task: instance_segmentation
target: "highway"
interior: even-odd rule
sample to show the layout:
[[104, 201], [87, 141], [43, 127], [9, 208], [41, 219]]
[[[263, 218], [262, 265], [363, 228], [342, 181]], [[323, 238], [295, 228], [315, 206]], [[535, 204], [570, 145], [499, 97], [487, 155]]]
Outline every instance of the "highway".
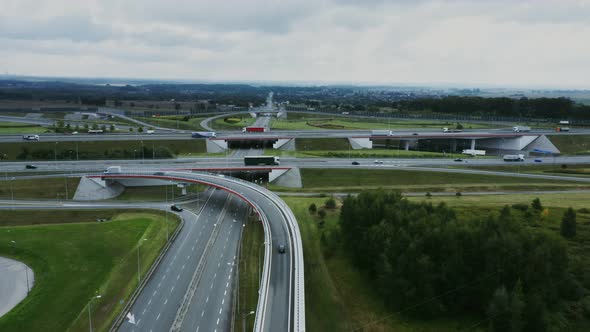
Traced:
[[[155, 175], [143, 172], [134, 172], [125, 174], [108, 174], [101, 177], [116, 179], [121, 178], [131, 179], [136, 178], [142, 179], [146, 178], [188, 182], [203, 183], [229, 191], [246, 202], [255, 209], [264, 223], [266, 236], [265, 247], [263, 279], [259, 302], [256, 314], [256, 326], [263, 331], [303, 331], [305, 327], [303, 264], [301, 241], [297, 224], [291, 211], [275, 194], [263, 188], [247, 182], [205, 173], [167, 172], [163, 175]], [[184, 330], [183, 324], [187, 316], [182, 307], [186, 307], [186, 299], [176, 315], [172, 330]], [[286, 245], [287, 250], [285, 254], [278, 253], [275, 247], [280, 244]], [[212, 324], [209, 322], [199, 322], [198, 324]], [[221, 307], [220, 315], [224, 313]]]
[[[174, 323], [178, 309], [187, 295], [189, 287], [195, 279], [199, 279], [196, 290], [200, 294], [207, 294], [207, 296], [192, 297], [191, 307], [201, 305], [210, 311], [218, 309], [217, 300], [226, 302], [224, 319], [217, 320], [221, 315], [195, 316], [196, 311], [191, 310], [190, 318], [195, 320], [185, 320], [182, 326], [185, 331], [212, 331], [216, 328], [225, 331], [231, 322], [227, 317], [231, 310], [231, 294], [233, 294], [233, 282], [220, 291], [212, 285], [218, 286], [223, 273], [223, 286], [227, 278], [227, 271], [218, 269], [222, 261], [218, 258], [225, 256], [233, 263], [243, 221], [245, 220], [245, 203], [237, 199], [228, 198], [228, 193], [219, 190], [211, 189], [205, 198], [206, 202], [202, 210], [186, 207], [181, 214], [185, 220], [185, 226], [136, 301], [130, 311], [134, 315], [135, 324], [125, 321], [118, 331], [168, 331]], [[225, 261], [223, 268], [232, 269], [233, 274], [233, 265], [229, 268]], [[223, 296], [224, 291], [230, 295]]]

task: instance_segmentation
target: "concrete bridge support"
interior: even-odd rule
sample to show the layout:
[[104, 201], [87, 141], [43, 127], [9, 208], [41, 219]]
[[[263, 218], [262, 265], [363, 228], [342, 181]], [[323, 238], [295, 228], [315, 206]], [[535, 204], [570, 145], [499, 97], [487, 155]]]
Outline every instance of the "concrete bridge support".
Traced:
[[475, 141], [476, 141], [475, 139], [471, 139], [471, 142], [470, 149], [473, 150], [475, 149]]
[[273, 148], [288, 151], [295, 151], [295, 139], [291, 138], [289, 139], [279, 139], [273, 144]]
[[371, 138], [348, 138], [349, 142], [350, 146], [351, 144], [352, 149], [372, 149], [373, 147], [373, 142], [369, 139]]
[[206, 146], [207, 152], [212, 153], [223, 152], [227, 150], [228, 149], [228, 145], [227, 141], [223, 140], [219, 140], [207, 139], [206, 142]]

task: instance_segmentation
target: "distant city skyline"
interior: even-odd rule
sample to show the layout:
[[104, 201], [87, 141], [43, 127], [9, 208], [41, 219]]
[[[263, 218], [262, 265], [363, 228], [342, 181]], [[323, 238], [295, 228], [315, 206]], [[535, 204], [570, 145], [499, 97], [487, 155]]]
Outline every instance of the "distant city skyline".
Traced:
[[590, 0], [542, 0], [534, 1], [482, 0], [356, 1], [352, 0], [284, 1], [256, 0], [203, 1], [178, 0], [165, 2], [156, 0], [137, 1], [93, 0], [65, 1], [0, 0], [0, 70], [1, 74], [64, 77], [94, 77], [229, 82], [259, 82], [431, 86], [590, 89], [590, 47], [586, 41], [590, 33]]

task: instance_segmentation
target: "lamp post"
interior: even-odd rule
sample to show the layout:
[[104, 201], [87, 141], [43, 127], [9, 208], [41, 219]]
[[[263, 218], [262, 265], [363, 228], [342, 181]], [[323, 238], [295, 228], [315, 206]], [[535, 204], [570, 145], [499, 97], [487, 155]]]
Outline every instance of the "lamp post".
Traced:
[[[138, 286], [141, 281], [140, 264], [140, 251], [141, 241], [138, 245], [137, 250], [137, 260], [138, 278]], [[146, 241], [147, 239], [148, 238], [144, 238], [143, 241]]]
[[246, 330], [246, 317], [251, 316], [249, 315], [255, 314], [255, 311], [249, 311], [251, 312], [241, 314], [242, 318], [243, 332], [247, 331]]
[[89, 323], [89, 331], [92, 332], [93, 332], [92, 322], [91, 307], [92, 301], [95, 299], [99, 299], [103, 296], [99, 295], [98, 295], [91, 297], [91, 298], [88, 304]]

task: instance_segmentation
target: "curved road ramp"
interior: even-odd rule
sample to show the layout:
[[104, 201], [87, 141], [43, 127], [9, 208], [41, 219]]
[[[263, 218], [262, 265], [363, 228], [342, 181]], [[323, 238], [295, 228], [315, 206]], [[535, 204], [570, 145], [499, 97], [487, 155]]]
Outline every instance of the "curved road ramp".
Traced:
[[[172, 182], [202, 184], [225, 191], [247, 203], [258, 216], [263, 225], [265, 238], [262, 277], [256, 311], [254, 331], [305, 331], [304, 269], [301, 236], [297, 222], [290, 208], [274, 193], [264, 188], [249, 182], [225, 176], [201, 172], [194, 173], [170, 171], [138, 171], [128, 172], [122, 169], [121, 173], [111, 173], [89, 176], [112, 181], [123, 180], [127, 182], [133, 179], [140, 181], [151, 180], [161, 180], [163, 185]], [[183, 325], [191, 314], [188, 310], [192, 301], [203, 301], [196, 297], [188, 296], [179, 303], [171, 302], [166, 303], [177, 312], [169, 331], [185, 331], [192, 330], [190, 326]], [[276, 249], [280, 246], [285, 246], [285, 253], [281, 253]], [[119, 319], [113, 328], [117, 330], [123, 320]], [[130, 312], [122, 312], [120, 317], [126, 317]], [[191, 292], [190, 286], [187, 292]]]
[[4, 257], [0, 257], [0, 317], [4, 315], [24, 299], [28, 294], [34, 283], [34, 273], [27, 265], [18, 261], [10, 259]]

